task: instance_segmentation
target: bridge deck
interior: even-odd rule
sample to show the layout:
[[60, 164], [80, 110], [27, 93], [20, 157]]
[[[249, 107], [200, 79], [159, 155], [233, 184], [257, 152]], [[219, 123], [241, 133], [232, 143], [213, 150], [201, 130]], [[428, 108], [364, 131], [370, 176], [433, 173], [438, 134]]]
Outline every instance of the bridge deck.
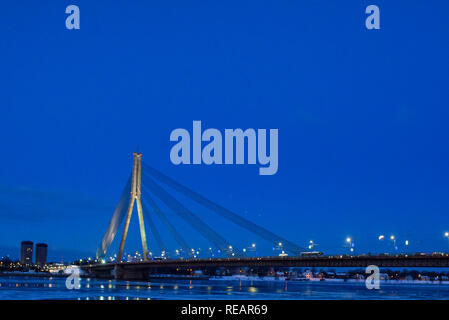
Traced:
[[[340, 256], [302, 257], [271, 257], [249, 258], [198, 259], [178, 260], [157, 260], [142, 262], [131, 262], [117, 264], [125, 270], [151, 269], [154, 268], [183, 268], [232, 267], [366, 267], [370, 265], [375, 265], [379, 267], [449, 267], [449, 254], [441, 254], [439, 255], [405, 255], [389, 256], [383, 255], [371, 256], [367, 255], [355, 256], [348, 256], [344, 255]], [[83, 269], [94, 270], [104, 270], [113, 269], [116, 265], [114, 262], [109, 264], [99, 264], [82, 267]]]

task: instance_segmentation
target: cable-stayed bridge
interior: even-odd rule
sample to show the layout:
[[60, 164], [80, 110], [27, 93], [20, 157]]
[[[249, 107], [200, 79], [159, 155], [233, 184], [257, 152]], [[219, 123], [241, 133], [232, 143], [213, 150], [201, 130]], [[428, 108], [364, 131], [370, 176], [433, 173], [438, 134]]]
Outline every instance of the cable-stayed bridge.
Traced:
[[[142, 153], [134, 153], [132, 171], [96, 253], [96, 263], [82, 268], [95, 276], [114, 276], [120, 279], [147, 279], [149, 273], [163, 271], [168, 273], [181, 270], [206, 269], [213, 273], [218, 268], [236, 268], [247, 267], [257, 270], [271, 268], [306, 267], [365, 267], [372, 264], [382, 267], [449, 267], [449, 255], [412, 255], [378, 256], [365, 255], [353, 256], [324, 256], [320, 253], [312, 253], [292, 242], [210, 200], [162, 173], [142, 161]], [[171, 193], [175, 191], [199, 205], [280, 249], [280, 257], [249, 257], [230, 241], [209, 225]], [[216, 258], [200, 259], [189, 244], [190, 239], [186, 239], [164, 210], [159, 205], [162, 204], [204, 238], [217, 252]], [[143, 253], [140, 261], [125, 261], [124, 250], [134, 206], [136, 205]], [[157, 218], [180, 248], [176, 250], [177, 259], [170, 258], [168, 247], [154, 222]], [[106, 263], [104, 260], [112, 243], [123, 224], [118, 252], [115, 261]], [[161, 257], [156, 258], [148, 251], [147, 225], [151, 235], [161, 252]]]
[[134, 153], [133, 158], [133, 169], [102, 240], [96, 254], [97, 261], [103, 259], [106, 255], [123, 222], [124, 225], [116, 260], [121, 263], [124, 258], [123, 253], [134, 205], [136, 206], [139, 220], [140, 233], [142, 244], [143, 260], [150, 260], [145, 226], [148, 225], [150, 231], [161, 252], [168, 253], [167, 247], [153, 221], [155, 218], [160, 221], [182, 250], [188, 259], [195, 256], [193, 247], [189, 246], [188, 241], [170, 220], [166, 213], [160, 207], [158, 201], [171, 210], [171, 212], [186, 223], [206, 240], [222, 257], [244, 257], [243, 253], [227, 239], [216, 230], [203, 221], [200, 217], [174, 196], [168, 189], [173, 190], [212, 212], [277, 247], [281, 247], [284, 252], [293, 255], [298, 255], [307, 250], [294, 243], [272, 232], [212, 201], [160, 172], [154, 168], [142, 162], [142, 154]]

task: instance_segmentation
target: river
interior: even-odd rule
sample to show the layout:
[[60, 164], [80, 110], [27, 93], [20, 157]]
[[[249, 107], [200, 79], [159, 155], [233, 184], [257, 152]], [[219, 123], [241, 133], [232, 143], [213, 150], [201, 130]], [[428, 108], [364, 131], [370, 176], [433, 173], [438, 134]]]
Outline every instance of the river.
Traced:
[[0, 300], [19, 299], [64, 299], [87, 300], [104, 300], [171, 299], [234, 299], [238, 300], [251, 299], [285, 299], [290, 300], [313, 299], [404, 299], [449, 299], [449, 285], [433, 284], [392, 284], [382, 283], [380, 290], [367, 290], [363, 282], [353, 283], [311, 282], [273, 281], [235, 281], [213, 280], [153, 280], [149, 282], [140, 282], [88, 279], [81, 279], [81, 288], [77, 290], [67, 290], [64, 278], [55, 277], [43, 278], [23, 276], [1, 276], [0, 281]]

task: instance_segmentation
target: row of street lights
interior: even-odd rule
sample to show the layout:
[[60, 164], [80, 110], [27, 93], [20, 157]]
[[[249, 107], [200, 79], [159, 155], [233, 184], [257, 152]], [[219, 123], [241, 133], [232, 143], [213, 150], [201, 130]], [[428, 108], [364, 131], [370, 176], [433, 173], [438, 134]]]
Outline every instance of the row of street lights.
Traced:
[[[354, 239], [350, 238], [352, 237], [347, 237], [346, 239], [346, 243], [350, 250], [350, 252], [354, 252], [355, 248], [355, 244]], [[395, 249], [397, 252], [398, 248], [396, 244], [396, 237], [393, 235], [392, 235], [388, 238], [392, 241], [394, 249]], [[384, 235], [380, 235], [378, 238], [379, 241], [383, 241], [385, 238], [385, 236]], [[408, 250], [409, 243], [409, 240], [405, 240], [405, 244]], [[448, 235], [449, 237], [449, 234]]]
[[[347, 237], [346, 239], [346, 243], [350, 249], [351, 252], [354, 252], [355, 248], [355, 244], [353, 239], [351, 237]], [[396, 252], [398, 249], [397, 243], [397, 239], [395, 235], [390, 235], [389, 240], [392, 241], [393, 247]], [[407, 249], [406, 251], [408, 252], [410, 242], [407, 238], [404, 242], [405, 245]], [[385, 235], [380, 235], [378, 238], [379, 241], [382, 241], [386, 239]], [[448, 240], [449, 242], [449, 232], [445, 232], [444, 235]], [[311, 249], [311, 246], [309, 246], [309, 249]]]
[[[347, 237], [345, 240], [346, 245], [349, 249], [352, 254], [355, 250], [355, 243], [353, 238]], [[254, 252], [254, 254], [257, 258], [257, 248], [255, 243], [253, 243], [247, 247], [242, 249], [243, 253]], [[283, 243], [279, 242], [274, 248], [273, 246], [273, 251], [279, 251], [281, 256], [286, 255], [283, 247]], [[396, 252], [398, 250], [397, 241], [396, 235], [390, 235], [389, 240], [392, 241], [393, 247]], [[319, 245], [312, 240], [311, 239], [308, 244], [308, 249], [312, 251]], [[201, 248], [197, 249], [199, 250], [191, 249], [191, 253], [195, 258], [199, 256]], [[182, 249], [176, 249], [175, 252], [178, 257], [182, 257]], [[209, 251], [210, 257], [214, 257], [215, 255], [212, 248], [209, 246]], [[404, 242], [408, 252], [410, 242], [407, 238]], [[383, 234], [378, 237], [378, 241], [383, 241], [387, 238]], [[233, 247], [230, 245], [228, 249], [234, 257]], [[167, 251], [162, 251], [161, 255], [163, 259], [167, 255]], [[449, 232], [445, 232], [443, 236], [449, 240]], [[136, 256], [133, 258], [142, 258], [140, 253], [136, 252]], [[149, 252], [150, 257], [153, 257], [153, 253]], [[129, 254], [128, 259], [132, 257]], [[219, 249], [218, 253], [222, 252]], [[114, 254], [114, 261], [116, 257]], [[111, 256], [111, 262], [113, 259]], [[90, 257], [88, 260], [90, 261]]]
[[[389, 239], [392, 241], [394, 250], [397, 251], [398, 249], [397, 245], [396, 244], [397, 239], [396, 238], [394, 235], [391, 235]], [[380, 235], [378, 239], [380, 240], [378, 241], [382, 241], [386, 238], [385, 237], [384, 235]], [[407, 248], [407, 250], [408, 252], [409, 240], [405, 240], [405, 242], [404, 242]]]
[[[255, 243], [252, 243], [251, 245], [247, 247], [242, 249], [243, 253], [252, 252], [257, 256], [257, 248]], [[190, 254], [195, 258], [196, 258], [200, 255], [201, 249], [201, 248], [196, 249], [198, 250], [192, 249], [191, 250]], [[234, 249], [232, 245], [229, 245], [227, 249], [228, 252], [233, 256], [235, 256]], [[181, 257], [183, 253], [183, 249], [177, 249], [175, 250], [176, 256]], [[215, 255], [214, 251], [212, 247], [209, 247], [208, 249], [210, 257], [215, 257]], [[221, 250], [218, 250], [217, 253], [221, 253]], [[282, 246], [281, 242], [280, 245]]]

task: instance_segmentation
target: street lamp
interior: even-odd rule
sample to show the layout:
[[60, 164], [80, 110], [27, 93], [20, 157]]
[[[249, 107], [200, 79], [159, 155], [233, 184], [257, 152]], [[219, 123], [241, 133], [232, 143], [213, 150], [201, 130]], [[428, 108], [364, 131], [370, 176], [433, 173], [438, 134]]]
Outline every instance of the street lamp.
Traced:
[[273, 251], [278, 252], [276, 251], [282, 252], [283, 248], [283, 244], [282, 242], [278, 242], [278, 244], [277, 242], [274, 248], [273, 246]]
[[313, 250], [313, 246], [314, 246], [313, 240], [311, 240], [310, 239], [308, 248], [311, 250]]
[[318, 244], [317, 244], [312, 240], [309, 241], [308, 249], [312, 251], [313, 251], [314, 247], [318, 246]]
[[405, 244], [407, 249], [406, 250], [407, 254], [409, 250], [408, 251], [409, 245], [409, 240], [405, 240]]
[[250, 248], [248, 248], [249, 250], [254, 251], [254, 254], [257, 258], [257, 254], [256, 245], [255, 243], [252, 243]]
[[385, 235], [382, 234], [378, 236], [378, 240], [382, 242], [385, 240]]
[[393, 241], [394, 250], [397, 251], [398, 247], [397, 249], [396, 242], [396, 238], [393, 234], [392, 236], [391, 234], [390, 239], [391, 240]]
[[350, 252], [354, 252], [355, 243], [354, 243], [353, 239], [352, 239], [349, 237], [346, 238], [346, 243], [347, 243], [350, 249]]

